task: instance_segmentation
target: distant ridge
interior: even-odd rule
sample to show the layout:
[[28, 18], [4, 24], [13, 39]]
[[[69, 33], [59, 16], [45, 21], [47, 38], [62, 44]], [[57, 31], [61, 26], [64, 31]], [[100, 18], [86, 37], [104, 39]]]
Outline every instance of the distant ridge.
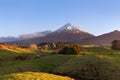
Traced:
[[114, 40], [120, 40], [120, 31], [119, 30], [115, 30], [109, 33], [104, 34], [96, 37], [84, 39], [79, 42], [82, 44], [96, 44], [100, 45], [107, 44], [112, 44], [110, 43]]
[[22, 40], [22, 39], [14, 37], [0, 37], [0, 42], [8, 42], [15, 41]]
[[6, 37], [0, 37], [0, 42], [7, 42], [20, 41], [20, 40], [24, 41], [24, 40], [33, 38], [46, 36], [48, 34], [52, 32], [53, 31], [47, 30], [49, 31], [38, 32], [31, 34], [25, 34], [21, 35], [18, 37], [10, 37], [12, 36]]
[[24, 39], [28, 39], [33, 38], [46, 36], [48, 34], [52, 32], [53, 31], [48, 30], [50, 31], [37, 32], [32, 34], [26, 34], [20, 35], [20, 38]]

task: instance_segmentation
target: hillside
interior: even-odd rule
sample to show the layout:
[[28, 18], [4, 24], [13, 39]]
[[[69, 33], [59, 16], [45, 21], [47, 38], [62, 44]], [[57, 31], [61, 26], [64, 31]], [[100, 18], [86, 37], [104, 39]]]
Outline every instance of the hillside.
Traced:
[[96, 37], [84, 39], [80, 41], [78, 41], [82, 44], [95, 44], [99, 45], [112, 44], [110, 43], [114, 40], [120, 40], [120, 31], [116, 30], [115, 31], [101, 35]]

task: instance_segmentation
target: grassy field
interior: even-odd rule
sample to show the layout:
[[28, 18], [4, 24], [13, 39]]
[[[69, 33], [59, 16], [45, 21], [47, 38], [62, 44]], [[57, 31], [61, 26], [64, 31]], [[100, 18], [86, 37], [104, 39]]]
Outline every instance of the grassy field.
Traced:
[[[77, 80], [79, 79], [82, 80], [120, 80], [120, 53], [119, 51], [111, 50], [110, 48], [106, 47], [90, 47], [86, 48], [83, 48], [86, 50], [85, 55], [65, 55], [45, 53], [40, 53], [32, 51], [28, 53], [27, 51], [25, 52], [17, 52], [11, 51], [4, 49], [0, 49], [0, 72], [1, 78], [0, 80], [17, 80], [17, 79], [13, 79], [11, 77], [11, 76], [15, 78], [16, 77], [20, 77], [22, 78], [24, 75], [25, 74], [29, 76], [29, 75], [33, 74], [37, 77], [36, 75], [46, 74], [46, 78], [48, 78], [49, 75], [49, 74], [47, 75], [46, 73], [55, 74], [64, 76], [68, 76], [73, 78]], [[22, 56], [26, 55], [32, 57], [37, 55], [41, 55], [41, 57], [37, 58], [21, 60], [15, 60], [16, 57], [22, 55]], [[54, 78], [50, 80], [56, 80]], [[31, 76], [29, 79], [25, 79], [28, 80], [30, 80]], [[71, 78], [67, 79], [65, 80], [71, 80], [69, 79]], [[22, 79], [18, 79], [19, 80], [24, 80]], [[61, 79], [59, 78], [59, 80], [63, 80]], [[45, 80], [47, 80], [46, 79], [42, 79]], [[45, 73], [41, 73], [42, 72], [43, 72]], [[7, 79], [10, 78], [11, 78], [11, 79]], [[37, 79], [32, 79], [35, 80]], [[43, 55], [45, 56], [42, 56]], [[19, 75], [21, 76], [18, 76]], [[47, 79], [48, 80], [50, 79]]]

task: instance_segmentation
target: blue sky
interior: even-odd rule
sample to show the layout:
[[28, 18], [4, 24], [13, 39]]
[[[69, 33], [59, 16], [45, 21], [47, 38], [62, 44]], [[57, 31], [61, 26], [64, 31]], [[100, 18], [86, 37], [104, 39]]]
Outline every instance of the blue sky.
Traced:
[[55, 30], [67, 23], [70, 22], [79, 26], [80, 26], [80, 28], [93, 34], [98, 35], [112, 31], [118, 29], [116, 30], [120, 30], [120, 0], [0, 0], [0, 36], [17, 36], [22, 34], [38, 32], [46, 30]]

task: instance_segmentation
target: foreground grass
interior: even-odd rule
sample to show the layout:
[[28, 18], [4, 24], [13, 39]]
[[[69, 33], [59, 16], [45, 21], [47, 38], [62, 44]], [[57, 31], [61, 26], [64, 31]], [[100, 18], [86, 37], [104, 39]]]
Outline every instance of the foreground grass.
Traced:
[[74, 80], [74, 79], [67, 77], [60, 76], [46, 73], [30, 72], [26, 72], [24, 73], [11, 74], [9, 75], [0, 76], [0, 80]]
[[1, 62], [0, 74], [8, 74], [17, 72], [32, 71], [36, 71], [47, 72], [51, 72], [51, 70], [52, 70], [56, 67], [61, 66], [59, 65], [63, 64], [75, 56], [69, 56], [65, 55], [67, 56], [63, 55], [50, 55], [52, 56], [48, 56], [38, 59], [29, 60], [19, 61], [13, 61]]
[[119, 80], [120, 78], [120, 73], [119, 75], [120, 69], [120, 62], [117, 60], [120, 60], [120, 56], [100, 55], [86, 55], [82, 56], [66, 55], [53, 55], [45, 57], [38, 59], [33, 60], [17, 61], [13, 61], [15, 62], [10, 61], [5, 63], [2, 63], [2, 65], [0, 69], [0, 74], [3, 75], [14, 73], [23, 72], [31, 71], [38, 72], [44, 72], [57, 74], [62, 75], [64, 75], [75, 78], [75, 79], [88, 80]]
[[[72, 58], [72, 59], [58, 67], [53, 70], [54, 73], [64, 75], [70, 76], [77, 79], [86, 80], [119, 80], [120, 78], [120, 61], [119, 63], [115, 62], [119, 60], [111, 60], [116, 58], [108, 56], [106, 56], [102, 58], [100, 57], [99, 59], [97, 54], [97, 56], [93, 55], [84, 55], [86, 56]], [[120, 56], [119, 57], [120, 59]]]

